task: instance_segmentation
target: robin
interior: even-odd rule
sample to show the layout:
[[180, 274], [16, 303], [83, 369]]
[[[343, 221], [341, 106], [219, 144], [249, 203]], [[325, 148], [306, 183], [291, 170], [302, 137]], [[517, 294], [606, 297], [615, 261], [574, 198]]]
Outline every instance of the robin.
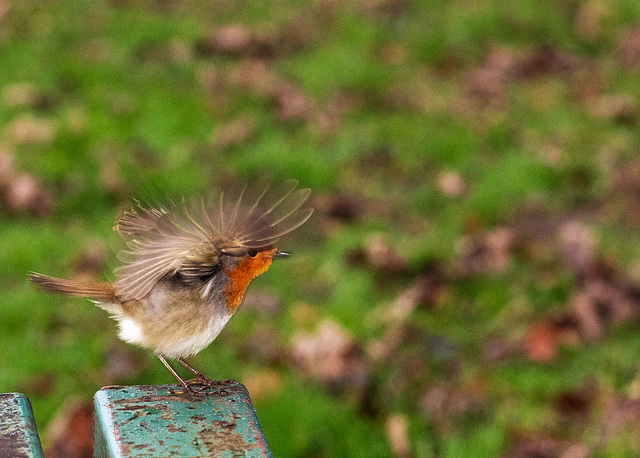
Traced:
[[[199, 394], [214, 382], [192, 367], [184, 359], [205, 349], [218, 335], [238, 308], [250, 282], [269, 268], [273, 260], [290, 255], [276, 249], [274, 245], [279, 238], [299, 227], [311, 216], [313, 209], [303, 206], [310, 193], [310, 189], [297, 189], [298, 181], [292, 180], [285, 185], [284, 194], [271, 193], [268, 186], [247, 204], [246, 186], [235, 201], [227, 204], [221, 194], [218, 205], [211, 205], [204, 200], [198, 205], [181, 204], [155, 208], [136, 205], [119, 219], [114, 228], [126, 242], [128, 249], [117, 254], [123, 264], [115, 270], [116, 281], [112, 283], [69, 280], [33, 273], [28, 278], [43, 291], [87, 298], [106, 311], [119, 323], [119, 339], [152, 350], [187, 392]], [[195, 375], [194, 379], [184, 381], [168, 363], [167, 358], [175, 359]]]

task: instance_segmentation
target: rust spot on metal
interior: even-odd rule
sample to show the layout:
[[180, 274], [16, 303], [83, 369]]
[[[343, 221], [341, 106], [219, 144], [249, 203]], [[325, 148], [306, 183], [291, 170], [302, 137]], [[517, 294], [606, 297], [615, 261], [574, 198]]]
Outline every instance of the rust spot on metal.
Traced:
[[186, 430], [175, 425], [175, 424], [171, 424], [167, 426], [167, 431], [171, 433], [184, 432], [186, 432]]
[[213, 453], [217, 451], [224, 450], [231, 452], [231, 456], [243, 456], [248, 452], [255, 448], [256, 445], [248, 444], [243, 434], [235, 432], [235, 424], [223, 420], [219, 421], [213, 421], [210, 423], [211, 427], [202, 430], [199, 434], [203, 442], [207, 448], [208, 452]]
[[0, 394], [0, 456], [42, 456], [42, 452], [29, 400], [24, 395], [16, 393], [9, 393], [5, 394]]

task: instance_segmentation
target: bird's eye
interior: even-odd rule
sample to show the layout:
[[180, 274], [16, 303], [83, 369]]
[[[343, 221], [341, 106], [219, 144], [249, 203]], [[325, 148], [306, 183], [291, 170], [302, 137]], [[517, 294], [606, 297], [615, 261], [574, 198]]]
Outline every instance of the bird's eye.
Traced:
[[258, 253], [258, 251], [254, 249], [249, 249], [247, 252], [247, 254], [251, 257], [255, 257]]

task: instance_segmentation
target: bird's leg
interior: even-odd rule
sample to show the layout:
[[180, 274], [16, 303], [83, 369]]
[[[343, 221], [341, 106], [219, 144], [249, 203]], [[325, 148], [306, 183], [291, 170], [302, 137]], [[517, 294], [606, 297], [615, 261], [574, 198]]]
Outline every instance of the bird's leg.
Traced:
[[184, 359], [180, 358], [178, 358], [178, 362], [180, 363], [191, 372], [197, 377], [195, 378], [206, 378], [204, 375], [188, 364]]
[[[215, 384], [215, 381], [207, 377], [197, 370], [191, 366], [182, 358], [178, 358], [178, 362], [186, 368], [195, 375], [196, 379], [193, 379], [193, 383], [199, 384], [210, 385]], [[189, 381], [186, 382], [189, 383]]]
[[185, 391], [195, 395], [199, 395], [201, 396], [206, 394], [199, 390], [194, 389], [178, 375], [176, 371], [173, 369], [162, 355], [157, 355], [161, 362], [162, 362], [178, 381]]

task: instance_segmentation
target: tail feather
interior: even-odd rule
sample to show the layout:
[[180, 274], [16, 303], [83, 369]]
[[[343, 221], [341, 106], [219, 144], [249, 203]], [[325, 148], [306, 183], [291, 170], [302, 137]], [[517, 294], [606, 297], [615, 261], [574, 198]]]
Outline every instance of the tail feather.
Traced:
[[85, 281], [77, 281], [57, 278], [37, 273], [31, 273], [28, 278], [32, 282], [40, 289], [48, 292], [73, 296], [84, 297], [100, 301], [117, 301], [114, 286], [108, 283], [104, 283]]

